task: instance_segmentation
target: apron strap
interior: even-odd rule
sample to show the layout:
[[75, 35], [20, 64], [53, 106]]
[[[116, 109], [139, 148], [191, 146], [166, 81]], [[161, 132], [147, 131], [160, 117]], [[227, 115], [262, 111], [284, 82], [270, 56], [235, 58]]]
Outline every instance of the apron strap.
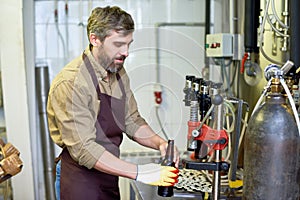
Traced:
[[[92, 80], [97, 92], [97, 93], [99, 97], [100, 92], [100, 88], [98, 82], [98, 80], [91, 64], [91, 63], [88, 58], [86, 54], [84, 52], [82, 56], [82, 57], [87, 69], [89, 72], [91, 76]], [[121, 91], [123, 95], [123, 99], [124, 98], [126, 94], [125, 91], [124, 85], [121, 80], [121, 78], [119, 74], [120, 73], [116, 73], [116, 77], [118, 81]]]
[[123, 95], [123, 97], [124, 99], [126, 95], [124, 85], [122, 82], [121, 78], [119, 74], [120, 73], [116, 73], [116, 77], [119, 83], [119, 85]]
[[82, 56], [87, 69], [88, 70], [90, 75], [91, 75], [92, 80], [97, 92], [97, 94], [100, 94], [100, 86], [99, 88], [98, 80], [91, 64], [88, 58], [84, 52]]

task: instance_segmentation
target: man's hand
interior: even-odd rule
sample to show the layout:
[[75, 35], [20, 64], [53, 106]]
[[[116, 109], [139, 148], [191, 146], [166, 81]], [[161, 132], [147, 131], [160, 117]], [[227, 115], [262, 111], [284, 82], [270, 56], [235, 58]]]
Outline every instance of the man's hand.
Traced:
[[136, 181], [139, 181], [150, 185], [159, 186], [172, 186], [178, 182], [178, 179], [177, 181], [179, 171], [177, 168], [168, 166], [162, 166], [158, 164], [150, 163], [151, 164], [139, 165], [137, 167], [137, 174]]
[[[175, 145], [174, 148], [174, 160], [173, 160], [175, 164], [176, 168], [178, 168], [179, 164], [180, 157], [179, 155], [179, 151]], [[161, 151], [161, 156], [164, 157], [165, 157], [168, 144], [168, 142], [166, 142], [162, 143], [159, 147], [160, 153]]]

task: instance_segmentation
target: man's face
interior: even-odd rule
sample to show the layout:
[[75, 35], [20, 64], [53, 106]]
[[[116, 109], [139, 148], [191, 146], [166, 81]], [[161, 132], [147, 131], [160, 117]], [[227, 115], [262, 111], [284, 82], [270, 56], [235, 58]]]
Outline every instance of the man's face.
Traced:
[[111, 31], [111, 35], [107, 36], [103, 42], [102, 41], [100, 46], [99, 44], [98, 50], [97, 57], [101, 65], [107, 70], [111, 72], [116, 72], [123, 67], [124, 62], [126, 58], [128, 55], [129, 47], [133, 40], [133, 33], [130, 33], [126, 35], [119, 33], [115, 31]]

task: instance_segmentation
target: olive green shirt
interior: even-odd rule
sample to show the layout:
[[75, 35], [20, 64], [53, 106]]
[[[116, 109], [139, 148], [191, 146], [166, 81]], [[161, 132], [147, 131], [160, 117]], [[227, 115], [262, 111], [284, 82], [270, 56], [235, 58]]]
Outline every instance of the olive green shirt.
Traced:
[[[91, 77], [81, 56], [79, 56], [64, 67], [54, 79], [51, 85], [48, 96], [47, 109], [48, 123], [51, 139], [59, 146], [63, 148], [67, 148], [72, 158], [80, 164], [88, 168], [92, 168], [105, 150], [103, 146], [95, 142], [96, 136], [96, 130], [95, 125], [97, 120], [97, 116], [101, 108], [95, 87], [92, 81]], [[139, 127], [146, 124], [145, 120], [140, 115], [137, 106], [136, 101], [130, 88], [129, 78], [124, 68], [118, 72], [124, 85], [126, 95], [125, 116], [125, 132], [131, 139]], [[120, 87], [116, 78], [116, 74], [111, 74], [108, 81], [104, 79], [107, 75], [106, 70], [100, 65], [96, 61], [92, 55], [88, 47], [85, 52], [91, 63], [98, 79], [101, 92], [120, 99], [122, 94]]]

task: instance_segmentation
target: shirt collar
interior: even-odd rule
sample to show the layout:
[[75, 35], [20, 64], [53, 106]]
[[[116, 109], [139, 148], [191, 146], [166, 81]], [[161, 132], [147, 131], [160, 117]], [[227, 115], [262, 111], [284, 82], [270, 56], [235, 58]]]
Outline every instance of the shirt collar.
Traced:
[[97, 74], [100, 74], [100, 77], [103, 81], [108, 75], [108, 73], [103, 66], [100, 65], [96, 60], [92, 54], [92, 52], [90, 50], [89, 45], [84, 51], [84, 52], [90, 61], [92, 65], [93, 68]]

